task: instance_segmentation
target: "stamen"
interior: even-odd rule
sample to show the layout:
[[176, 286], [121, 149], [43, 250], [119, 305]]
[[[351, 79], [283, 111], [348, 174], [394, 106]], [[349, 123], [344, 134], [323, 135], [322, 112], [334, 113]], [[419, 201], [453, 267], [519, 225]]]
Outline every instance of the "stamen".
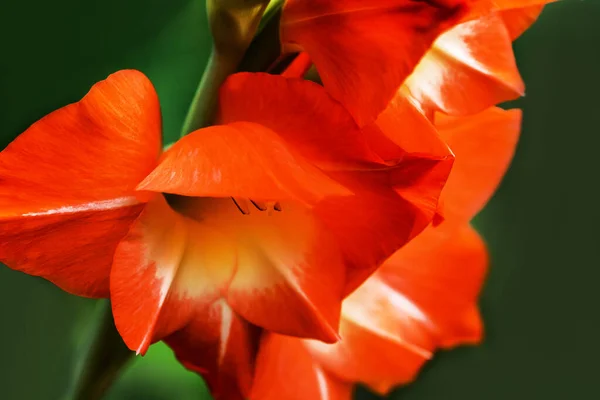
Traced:
[[258, 202], [251, 199], [250, 200], [250, 201], [257, 209], [261, 211], [265, 211], [268, 209], [267, 205], [263, 202]]
[[251, 213], [251, 209], [250, 204], [251, 204], [258, 210], [263, 212], [266, 211], [270, 216], [273, 211], [281, 212], [282, 208], [279, 202], [269, 201], [257, 201], [250, 199], [242, 198], [238, 198], [230, 197], [238, 209], [243, 215], [248, 215]]
[[[247, 215], [250, 214], [250, 210], [248, 209], [247, 204], [244, 204], [246, 202], [242, 200], [239, 201], [239, 202], [233, 197], [231, 197], [231, 198], [238, 209], [243, 215]], [[243, 207], [242, 204], [245, 205]]]

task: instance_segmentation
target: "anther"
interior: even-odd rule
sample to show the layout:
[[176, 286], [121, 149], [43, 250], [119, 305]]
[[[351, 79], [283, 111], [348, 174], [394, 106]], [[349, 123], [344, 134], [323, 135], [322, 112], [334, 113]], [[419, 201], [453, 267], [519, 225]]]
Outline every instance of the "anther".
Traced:
[[248, 207], [247, 208], [247, 204], [244, 200], [240, 200], [238, 201], [233, 197], [231, 197], [231, 198], [235, 205], [238, 209], [243, 215], [247, 215], [250, 214], [250, 211]]

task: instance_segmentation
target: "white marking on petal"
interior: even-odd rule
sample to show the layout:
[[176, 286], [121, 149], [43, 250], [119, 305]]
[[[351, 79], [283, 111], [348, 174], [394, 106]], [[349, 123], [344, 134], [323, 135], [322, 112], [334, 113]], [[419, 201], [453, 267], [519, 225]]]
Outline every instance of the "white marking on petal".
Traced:
[[316, 375], [319, 391], [321, 396], [320, 400], [328, 400], [330, 399], [329, 392], [327, 384], [327, 380], [324, 373], [321, 369], [317, 368], [315, 368]]
[[25, 213], [22, 217], [27, 217], [42, 216], [58, 214], [71, 214], [89, 211], [101, 211], [121, 208], [137, 204], [140, 202], [134, 197], [123, 197], [121, 198], [91, 202], [73, 206], [65, 206], [54, 209], [38, 212]]
[[225, 301], [221, 299], [216, 306], [220, 307], [221, 318], [220, 335], [220, 342], [218, 363], [221, 364], [226, 356], [227, 348], [227, 344], [231, 333], [231, 329], [233, 321], [233, 314], [231, 309]]

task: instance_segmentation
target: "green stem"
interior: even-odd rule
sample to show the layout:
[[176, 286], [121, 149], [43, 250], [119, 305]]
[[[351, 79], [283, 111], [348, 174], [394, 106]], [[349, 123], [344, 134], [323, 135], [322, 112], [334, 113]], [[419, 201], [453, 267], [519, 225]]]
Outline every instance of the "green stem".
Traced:
[[189, 109], [181, 133], [182, 137], [198, 129], [209, 126], [213, 123], [214, 118], [218, 102], [218, 93], [221, 85], [230, 74], [236, 72], [238, 62], [231, 62], [225, 57], [221, 55], [213, 48], [199, 85]]
[[219, 89], [228, 76], [240, 70], [240, 63], [243, 59], [256, 34], [261, 32], [279, 11], [283, 4], [283, 0], [232, 0], [228, 1], [218, 0], [207, 0], [207, 10], [214, 44], [206, 67], [187, 114], [180, 136], [182, 137], [196, 130], [212, 125], [217, 111]]
[[256, 33], [260, 33], [263, 29], [278, 12], [282, 8], [284, 4], [284, 0], [271, 0], [266, 8], [262, 18], [259, 25], [258, 32]]
[[132, 358], [135, 353], [128, 349], [123, 342], [114, 324], [110, 303], [104, 300], [98, 307], [97, 313], [93, 315], [90, 339], [86, 344], [83, 350], [83, 356], [76, 362], [72, 384], [64, 400], [100, 400], [125, 366]]

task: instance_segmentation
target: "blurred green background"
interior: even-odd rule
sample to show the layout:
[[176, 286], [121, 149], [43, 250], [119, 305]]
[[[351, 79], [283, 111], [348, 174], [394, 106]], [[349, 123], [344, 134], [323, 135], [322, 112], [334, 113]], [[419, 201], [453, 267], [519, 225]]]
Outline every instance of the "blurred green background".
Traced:
[[[523, 135], [512, 167], [494, 199], [475, 222], [490, 245], [493, 263], [481, 301], [488, 334], [483, 346], [441, 353], [427, 366], [415, 384], [397, 391], [391, 398], [407, 400], [434, 399], [600, 399], [597, 364], [600, 357], [600, 293], [597, 286], [600, 281], [600, 209], [598, 202], [600, 131], [600, 0], [566, 0], [548, 7], [537, 24], [515, 43], [517, 57], [527, 88], [527, 96], [516, 103], [525, 110]], [[135, 68], [144, 71], [154, 83], [160, 95], [167, 137], [175, 138], [209, 52], [209, 36], [203, 14], [203, 0], [69, 0], [33, 1], [2, 0], [0, 7], [0, 138], [2, 147], [40, 117], [61, 106], [79, 99], [92, 84], [118, 69]], [[2, 267], [0, 273], [0, 400], [59, 400], [68, 383], [77, 345], [94, 302], [69, 296], [46, 282]], [[204, 386], [199, 378], [182, 370], [166, 347], [158, 345], [129, 369], [106, 397], [110, 400], [173, 400], [204, 399]], [[357, 397], [364, 400], [377, 398], [360, 389]]]

